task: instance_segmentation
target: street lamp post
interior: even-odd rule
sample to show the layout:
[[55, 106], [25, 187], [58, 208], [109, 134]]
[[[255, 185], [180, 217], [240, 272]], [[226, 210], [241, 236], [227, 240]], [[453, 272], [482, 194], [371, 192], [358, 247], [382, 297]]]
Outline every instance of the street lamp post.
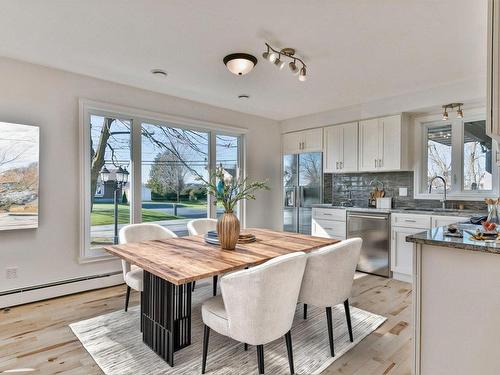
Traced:
[[111, 174], [109, 170], [104, 165], [100, 173], [101, 180], [104, 184], [109, 181], [113, 182], [114, 204], [114, 232], [113, 243], [118, 245], [118, 203], [119, 199], [118, 195], [118, 191], [122, 191], [122, 189], [126, 184], [128, 180], [129, 172], [124, 168], [120, 167], [116, 170], [114, 179], [110, 180]]

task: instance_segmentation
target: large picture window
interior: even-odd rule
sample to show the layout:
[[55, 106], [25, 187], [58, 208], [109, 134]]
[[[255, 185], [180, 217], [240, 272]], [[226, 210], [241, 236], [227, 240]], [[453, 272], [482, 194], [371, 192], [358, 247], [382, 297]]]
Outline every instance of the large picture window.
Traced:
[[187, 234], [187, 221], [198, 218], [206, 218], [209, 214], [207, 207], [207, 191], [201, 187], [199, 176], [208, 179], [209, 151], [210, 133], [167, 126], [142, 123], [142, 182], [141, 187], [142, 209], [142, 222], [156, 222], [170, 229], [180, 236]]
[[[421, 198], [425, 195], [442, 195], [444, 187], [442, 180], [433, 178], [439, 175], [446, 180], [447, 191], [451, 199], [474, 199], [481, 200], [484, 196], [495, 194], [498, 190], [498, 168], [495, 163], [493, 156], [496, 151], [496, 146], [486, 132], [486, 122], [484, 116], [477, 115], [469, 118], [429, 122], [423, 125], [422, 163], [419, 194]], [[429, 194], [429, 186], [432, 180], [432, 186]]]
[[[210, 171], [218, 164], [234, 177], [242, 175], [242, 162], [243, 132], [235, 128], [233, 133], [226, 125], [219, 128], [214, 124], [207, 124], [181, 119], [177, 123], [166, 116], [164, 121], [157, 119], [163, 116], [152, 113], [150, 121], [144, 113], [131, 113], [125, 108], [96, 104], [89, 105], [84, 100], [80, 105], [81, 116], [82, 188], [82, 223], [80, 253], [80, 261], [91, 261], [110, 257], [101, 247], [118, 242], [117, 234], [121, 227], [130, 223], [153, 222], [168, 228], [180, 236], [188, 235], [187, 224], [192, 219], [209, 217], [216, 218], [222, 211], [207, 193], [199, 178], [208, 180]], [[238, 207], [237, 213], [241, 220], [244, 214], [242, 207]]]

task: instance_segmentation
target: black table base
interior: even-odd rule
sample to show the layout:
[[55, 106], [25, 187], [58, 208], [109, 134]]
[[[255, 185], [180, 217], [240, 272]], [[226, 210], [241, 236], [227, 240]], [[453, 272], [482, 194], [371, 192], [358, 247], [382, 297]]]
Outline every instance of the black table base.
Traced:
[[141, 294], [141, 328], [143, 336], [143, 342], [147, 345], [171, 366], [174, 367], [174, 352], [179, 350], [191, 344], [191, 298], [192, 288], [191, 283], [178, 286], [169, 282], [146, 271], [143, 271], [143, 291]]

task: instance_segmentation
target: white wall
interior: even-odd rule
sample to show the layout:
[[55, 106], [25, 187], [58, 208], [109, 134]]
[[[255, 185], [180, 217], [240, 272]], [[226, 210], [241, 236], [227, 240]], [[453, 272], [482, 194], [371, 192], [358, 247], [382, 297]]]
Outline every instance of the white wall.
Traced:
[[465, 108], [471, 106], [484, 105], [486, 93], [486, 77], [475, 77], [475, 78], [436, 87], [422, 91], [414, 92], [346, 107], [294, 118], [281, 121], [282, 132], [284, 133], [296, 131], [304, 129], [333, 125], [370, 118], [378, 117], [406, 112], [428, 112], [431, 110], [435, 110], [444, 104], [455, 102], [462, 102], [466, 104]]
[[[79, 180], [78, 99], [83, 98], [218, 123], [247, 128], [247, 174], [254, 179], [269, 179], [272, 191], [259, 193], [257, 200], [247, 203], [247, 226], [281, 228], [280, 181], [280, 129], [278, 123], [274, 121], [109, 82], [49, 68], [8, 59], [0, 58], [0, 72], [2, 91], [0, 103], [0, 121], [40, 125], [40, 205], [39, 228], [34, 230], [0, 231], [0, 292], [25, 287], [63, 280], [115, 271], [120, 269], [119, 262], [113, 261], [82, 264], [77, 263], [79, 236]], [[10, 280], [5, 279], [5, 267], [18, 267], [18, 279]]]

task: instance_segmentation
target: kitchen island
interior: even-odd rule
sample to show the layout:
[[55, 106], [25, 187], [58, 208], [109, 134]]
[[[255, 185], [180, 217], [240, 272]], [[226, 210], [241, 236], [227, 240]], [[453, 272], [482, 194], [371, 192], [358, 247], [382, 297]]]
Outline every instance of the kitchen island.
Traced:
[[472, 240], [469, 234], [464, 233], [464, 238], [455, 238], [444, 236], [448, 227], [439, 227], [406, 237], [407, 241], [414, 243], [413, 264], [414, 357], [414, 374], [422, 375], [500, 374], [500, 243], [490, 243]]

